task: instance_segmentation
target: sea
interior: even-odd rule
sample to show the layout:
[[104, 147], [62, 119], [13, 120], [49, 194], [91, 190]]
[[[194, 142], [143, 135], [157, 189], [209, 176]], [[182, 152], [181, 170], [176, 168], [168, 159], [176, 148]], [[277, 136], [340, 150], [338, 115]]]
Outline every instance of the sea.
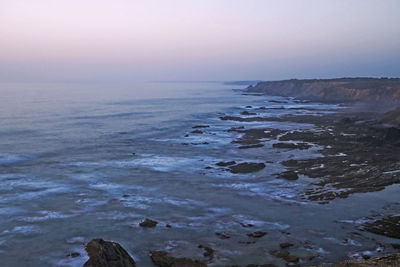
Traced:
[[[114, 83], [0, 83], [0, 266], [82, 266], [88, 258], [84, 248], [91, 239], [99, 238], [120, 243], [140, 266], [153, 266], [148, 252], [162, 249], [174, 256], [195, 258], [206, 261], [211, 266], [241, 265], [270, 263], [285, 266], [284, 262], [270, 254], [283, 242], [293, 243], [289, 253], [300, 257], [300, 264], [327, 264], [350, 258], [357, 259], [365, 255], [376, 256], [394, 252], [390, 245], [396, 241], [359, 230], [365, 218], [399, 202], [398, 186], [391, 186], [380, 192], [356, 194], [324, 204], [305, 200], [302, 196], [305, 189], [317, 180], [302, 176], [294, 181], [278, 179], [277, 174], [285, 169], [281, 164], [283, 160], [320, 157], [318, 145], [306, 150], [281, 149], [271, 147], [275, 140], [265, 140], [264, 147], [239, 150], [236, 140], [242, 133], [227, 131], [233, 127], [258, 128], [272, 128], [288, 130], [313, 130], [315, 125], [274, 121], [254, 122], [240, 122], [220, 120], [221, 115], [239, 116], [242, 111], [253, 111], [258, 107], [268, 107], [254, 116], [313, 115], [317, 116], [342, 109], [340, 105], [296, 101], [292, 98], [244, 94], [245, 85], [221, 82], [151, 82], [122, 84]], [[245, 174], [234, 174], [215, 165], [220, 161], [251, 162], [262, 162], [267, 165], [262, 171]], [[142, 228], [138, 224], [146, 218], [158, 221], [156, 228]], [[213, 259], [205, 258], [199, 245], [209, 246], [215, 251]], [[256, 231], [266, 231], [266, 235], [260, 238], [252, 238], [246, 235]], [[210, 127], [200, 129], [203, 133], [191, 133], [199, 125]], [[231, 238], [222, 239], [215, 233], [224, 233]]]

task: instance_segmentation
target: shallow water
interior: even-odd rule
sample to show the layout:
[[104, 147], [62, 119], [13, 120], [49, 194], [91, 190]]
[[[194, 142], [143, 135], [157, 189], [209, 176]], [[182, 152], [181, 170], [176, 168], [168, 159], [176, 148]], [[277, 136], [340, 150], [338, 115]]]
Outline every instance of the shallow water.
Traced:
[[[279, 128], [284, 129], [311, 129], [313, 125], [305, 124], [270, 122], [244, 123], [218, 120], [220, 115], [237, 115], [249, 106], [269, 108], [257, 111], [259, 115], [278, 116], [284, 114], [316, 114], [335, 111], [339, 106], [314, 103], [297, 103], [290, 99], [245, 95], [222, 83], [148, 83], [131, 85], [61, 84], [1, 84], [0, 128], [0, 263], [5, 266], [81, 266], [87, 259], [83, 245], [93, 238], [99, 237], [121, 243], [141, 266], [152, 266], [148, 256], [149, 249], [169, 250], [173, 255], [202, 257], [198, 244], [210, 245], [216, 251], [215, 258], [209, 265], [220, 266], [226, 264], [275, 263], [281, 266], [283, 262], [269, 255], [269, 250], [278, 249], [280, 242], [291, 242], [297, 245], [290, 251], [299, 256], [319, 255], [313, 260], [305, 263], [333, 262], [350, 257], [359, 257], [362, 251], [372, 254], [393, 252], [389, 244], [396, 241], [370, 234], [354, 235], [361, 218], [381, 209], [386, 205], [399, 201], [398, 186], [392, 186], [381, 192], [359, 194], [324, 205], [306, 202], [300, 198], [302, 189], [314, 180], [303, 177], [296, 181], [277, 180], [275, 174], [282, 170], [281, 161], [291, 158], [318, 156], [317, 147], [305, 151], [273, 149], [272, 142], [266, 142], [265, 147], [253, 149], [239, 149], [231, 142], [239, 134], [225, 131], [234, 126]], [[260, 172], [244, 175], [232, 174], [217, 168], [205, 169], [218, 161], [238, 161], [271, 162]], [[257, 230], [268, 231], [267, 235], [253, 244], [243, 244], [238, 242], [250, 240], [245, 234]], [[146, 217], [160, 221], [159, 226], [153, 229], [142, 229], [136, 225]], [[202, 134], [191, 133], [193, 125], [209, 125]], [[228, 232], [233, 238], [223, 240], [218, 238], [214, 232]], [[71, 252], [80, 252], [81, 256], [76, 258], [66, 257]], [[243, 228], [240, 223], [255, 224], [253, 228]], [[285, 100], [289, 103], [274, 103], [267, 100]]]

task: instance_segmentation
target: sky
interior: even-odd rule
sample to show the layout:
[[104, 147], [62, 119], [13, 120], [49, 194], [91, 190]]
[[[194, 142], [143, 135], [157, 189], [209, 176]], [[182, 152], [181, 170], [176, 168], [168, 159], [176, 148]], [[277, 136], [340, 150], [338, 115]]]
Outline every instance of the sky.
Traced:
[[292, 78], [324, 78], [349, 76], [400, 77], [400, 0], [196, 0], [0, 0], [0, 81], [118, 81], [235, 80], [274, 80]]

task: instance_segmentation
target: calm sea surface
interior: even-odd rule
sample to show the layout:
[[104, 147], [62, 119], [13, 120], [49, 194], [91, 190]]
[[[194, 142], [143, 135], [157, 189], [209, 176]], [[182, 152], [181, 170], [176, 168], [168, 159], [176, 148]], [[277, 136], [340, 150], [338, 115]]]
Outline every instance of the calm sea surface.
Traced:
[[[273, 149], [271, 140], [263, 148], [239, 149], [231, 141], [238, 137], [238, 133], [225, 131], [233, 127], [269, 127], [283, 129], [312, 129], [313, 125], [275, 122], [243, 123], [219, 120], [220, 115], [239, 115], [247, 106], [286, 107], [282, 109], [260, 111], [260, 116], [278, 116], [282, 114], [315, 113], [315, 108], [336, 110], [337, 106], [314, 103], [298, 104], [291, 100], [283, 105], [267, 101], [282, 99], [274, 97], [242, 95], [238, 87], [219, 83], [149, 83], [125, 85], [111, 84], [4, 84], [0, 85], [0, 266], [81, 266], [87, 259], [83, 245], [94, 238], [117, 241], [126, 248], [140, 266], [152, 266], [148, 256], [149, 250], [167, 250], [176, 255], [202, 258], [203, 251], [196, 246], [203, 244], [211, 247], [217, 252], [210, 265], [219, 266], [230, 264], [271, 263], [282, 265], [281, 261], [269, 255], [269, 250], [278, 249], [281, 242], [295, 243], [292, 253], [302, 257], [317, 256], [311, 263], [333, 262], [350, 257], [359, 257], [361, 253], [393, 252], [388, 244], [395, 241], [370, 234], [354, 235], [361, 218], [400, 200], [397, 185], [380, 192], [354, 195], [347, 199], [334, 201], [328, 205], [306, 202], [300, 198], [301, 190], [314, 180], [304, 177], [294, 182], [277, 179], [275, 174], [282, 171], [281, 161], [291, 158], [318, 157], [317, 147], [304, 151]], [[269, 162], [264, 170], [253, 174], [236, 175], [214, 167], [216, 162], [233, 160], [240, 162]], [[267, 235], [253, 244], [242, 244], [250, 239], [245, 234], [257, 230], [268, 231]], [[141, 229], [137, 224], [146, 217], [159, 221], [159, 225], [153, 229]], [[191, 133], [194, 125], [209, 125], [202, 134]], [[233, 237], [222, 241], [214, 232], [226, 232]], [[66, 256], [72, 252], [79, 252], [81, 256], [74, 258]], [[253, 228], [242, 228], [241, 223], [255, 224]], [[289, 109], [302, 106], [314, 111]]]

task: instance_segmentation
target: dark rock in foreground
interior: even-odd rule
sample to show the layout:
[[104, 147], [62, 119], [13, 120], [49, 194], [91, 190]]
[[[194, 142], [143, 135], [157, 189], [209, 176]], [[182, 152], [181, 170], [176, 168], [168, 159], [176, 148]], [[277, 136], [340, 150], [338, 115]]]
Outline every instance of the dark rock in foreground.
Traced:
[[103, 239], [94, 239], [88, 243], [85, 248], [88, 254], [89, 260], [83, 265], [86, 267], [135, 267], [136, 265], [135, 261], [129, 255], [124, 248], [117, 243], [108, 241], [104, 241]]
[[246, 163], [240, 163], [236, 165], [229, 167], [230, 172], [235, 173], [247, 173], [256, 172], [261, 170], [265, 168], [265, 164], [263, 163], [248, 163], [244, 162]]
[[159, 222], [146, 218], [145, 220], [140, 223], [139, 222], [139, 226], [143, 227], [147, 227], [150, 228], [155, 227], [158, 223]]
[[166, 252], [162, 251], [150, 251], [150, 256], [153, 262], [156, 266], [163, 267], [204, 267], [208, 266], [204, 263], [197, 260], [193, 260], [188, 258], [176, 258], [168, 255]]

